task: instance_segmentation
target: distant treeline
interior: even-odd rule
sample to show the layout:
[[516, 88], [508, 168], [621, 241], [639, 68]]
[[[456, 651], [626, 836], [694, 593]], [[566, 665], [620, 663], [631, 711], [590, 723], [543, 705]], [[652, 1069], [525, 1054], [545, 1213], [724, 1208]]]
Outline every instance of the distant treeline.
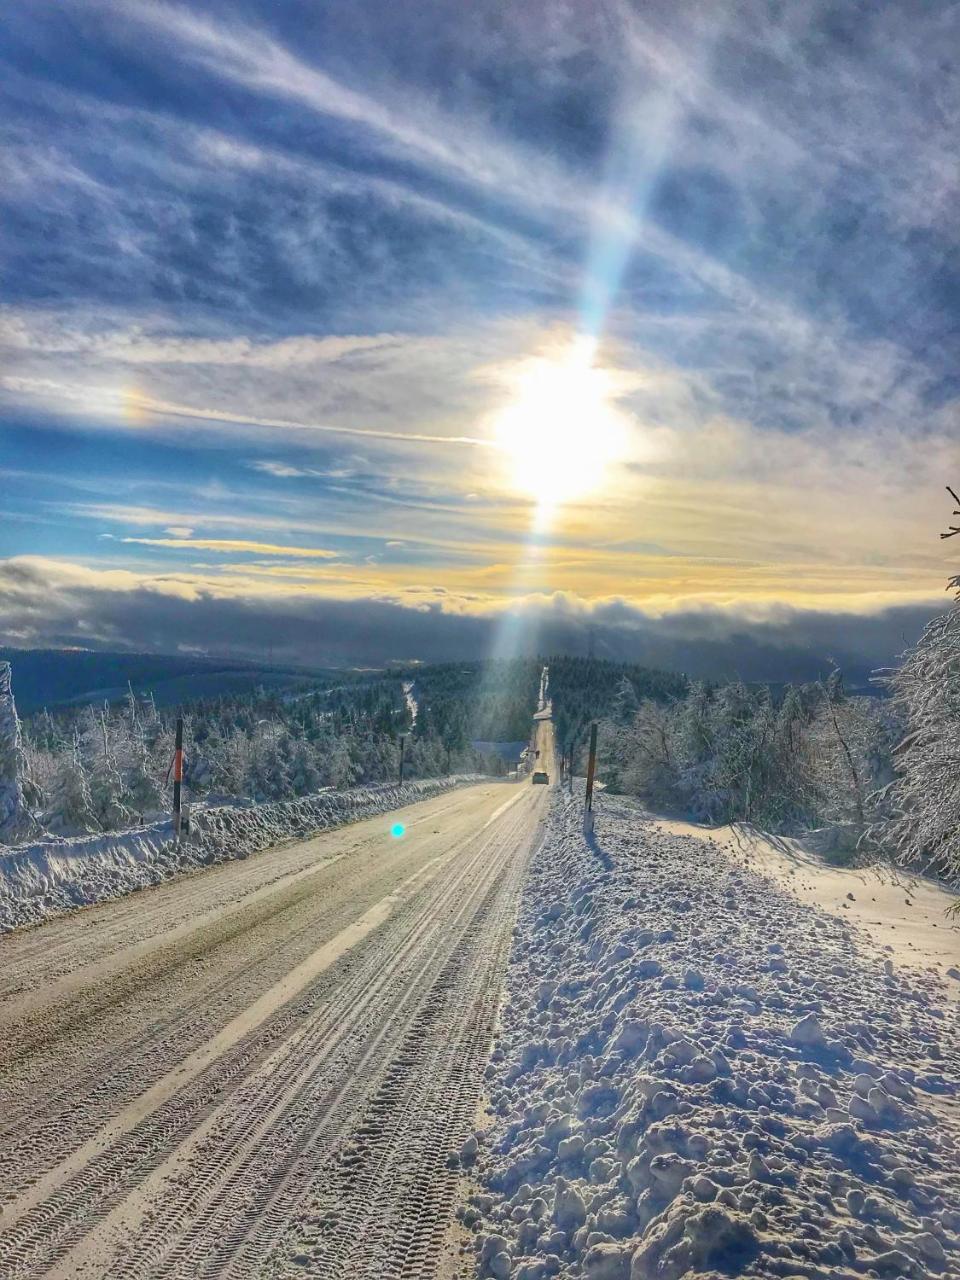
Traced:
[[44, 649], [28, 650], [0, 647], [0, 661], [8, 661], [15, 672], [17, 703], [21, 716], [71, 703], [78, 705], [123, 701], [128, 687], [151, 694], [157, 706], [176, 705], [205, 697], [253, 692], [258, 686], [271, 687], [315, 686], [319, 680], [333, 677], [329, 672], [307, 673], [269, 664], [191, 656], [126, 653], [108, 651]]
[[[960, 869], [960, 607], [934, 621], [883, 685], [886, 697], [847, 696], [839, 671], [821, 683], [772, 688], [733, 682], [711, 685], [640, 665], [569, 656], [439, 664], [371, 673], [332, 673], [312, 687], [263, 688], [185, 702], [187, 794], [194, 799], [220, 793], [264, 801], [308, 794], [322, 788], [391, 781], [397, 776], [400, 736], [406, 736], [405, 775], [412, 778], [466, 771], [503, 772], [501, 757], [481, 754], [472, 744], [527, 741], [543, 666], [548, 665], [558, 750], [582, 770], [590, 723], [600, 722], [600, 777], [610, 788], [639, 796], [652, 807], [712, 823], [748, 821], [775, 832], [819, 831], [825, 844], [840, 852], [869, 847], [958, 877]], [[23, 720], [23, 781], [26, 801], [42, 828], [67, 834], [115, 829], [168, 807], [175, 711], [131, 691], [122, 702], [40, 712]], [[412, 691], [418, 714], [412, 719], [404, 686]]]
[[[343, 682], [308, 692], [261, 690], [185, 703], [185, 785], [189, 800], [220, 794], [266, 801], [314, 793], [322, 788], [394, 781], [398, 775], [400, 736], [407, 736], [403, 773], [408, 779], [460, 772], [502, 772], [500, 757], [486, 757], [472, 747], [471, 704], [477, 711], [480, 728], [529, 732], [530, 707], [524, 721], [501, 692], [462, 705], [453, 694], [423, 703], [413, 725], [399, 675], [363, 677], [347, 676]], [[122, 703], [40, 712], [22, 722], [25, 800], [42, 828], [64, 834], [114, 830], [169, 808], [169, 777], [176, 711], [130, 692]], [[502, 688], [524, 687], [525, 675], [507, 671]], [[437, 687], [442, 690], [446, 680], [441, 672]], [[429, 670], [424, 685], [433, 688]]]
[[627, 677], [622, 680], [600, 736], [600, 776], [611, 789], [638, 795], [653, 808], [712, 824], [745, 821], [778, 833], [824, 828], [826, 842], [837, 851], [855, 849], [869, 826], [882, 815], [884, 789], [894, 780], [893, 752], [902, 735], [902, 719], [895, 701], [872, 697], [847, 697], [839, 671], [826, 681], [786, 688], [777, 696], [766, 687], [749, 687], [739, 681], [712, 686], [693, 682], [683, 697], [667, 702], [639, 698]]

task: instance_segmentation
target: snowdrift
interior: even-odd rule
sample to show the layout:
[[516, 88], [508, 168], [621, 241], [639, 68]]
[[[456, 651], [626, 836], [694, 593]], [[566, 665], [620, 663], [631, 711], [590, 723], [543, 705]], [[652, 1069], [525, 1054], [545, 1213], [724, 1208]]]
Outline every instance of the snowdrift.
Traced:
[[473, 1168], [480, 1185], [459, 1214], [474, 1236], [477, 1277], [518, 1280], [574, 1275], [590, 1280], [675, 1280], [727, 1276], [852, 1280], [864, 1275], [917, 1280], [960, 1275], [960, 1147], [955, 1105], [960, 1094], [960, 1044], [941, 975], [929, 968], [901, 969], [846, 922], [796, 900], [699, 839], [666, 834], [626, 801], [604, 796], [591, 846], [580, 829], [580, 806], [555, 791], [546, 840], [533, 861], [516, 928], [498, 1042], [487, 1070], [492, 1124], [476, 1133], [460, 1158]]
[[411, 781], [400, 787], [385, 784], [340, 791], [328, 790], [303, 798], [246, 807], [228, 806], [192, 811], [190, 836], [176, 846], [170, 818], [132, 830], [70, 839], [49, 838], [0, 850], [0, 933], [85, 905], [101, 902], [157, 883], [182, 871], [235, 858], [243, 858], [287, 839], [308, 837], [318, 832], [383, 813], [457, 787], [481, 781], [477, 774]]

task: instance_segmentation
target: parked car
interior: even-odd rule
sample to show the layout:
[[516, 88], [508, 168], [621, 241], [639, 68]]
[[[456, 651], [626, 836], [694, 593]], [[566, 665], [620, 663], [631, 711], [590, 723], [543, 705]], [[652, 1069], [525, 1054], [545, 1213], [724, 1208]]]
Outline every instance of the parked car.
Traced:
[[543, 771], [535, 771], [532, 776], [532, 783], [535, 785], [540, 784], [547, 785], [549, 782], [549, 777], [547, 772]]

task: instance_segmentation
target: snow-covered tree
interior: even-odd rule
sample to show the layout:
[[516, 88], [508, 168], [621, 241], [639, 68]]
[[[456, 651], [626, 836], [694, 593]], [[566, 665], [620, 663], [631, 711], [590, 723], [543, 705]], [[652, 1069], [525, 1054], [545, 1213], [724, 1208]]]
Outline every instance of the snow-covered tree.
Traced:
[[165, 759], [156, 751], [156, 739], [152, 745], [147, 736], [147, 728], [136, 712], [128, 706], [128, 715], [122, 723], [125, 732], [121, 762], [123, 785], [123, 802], [128, 811], [142, 818], [146, 814], [160, 810], [164, 806], [163, 780], [168, 770], [172, 754]]
[[81, 834], [94, 832], [102, 829], [95, 813], [79, 730], [74, 736], [70, 748], [61, 754], [52, 778], [47, 810], [44, 815], [44, 824], [51, 830], [64, 834]]
[[314, 752], [309, 742], [303, 738], [299, 738], [294, 741], [290, 754], [289, 769], [290, 786], [294, 794], [301, 796], [313, 794], [319, 790], [323, 784]]
[[112, 830], [124, 825], [130, 815], [124, 801], [125, 789], [118, 749], [123, 741], [121, 726], [109, 721], [106, 707], [95, 709], [88, 706], [81, 715], [80, 732], [81, 753], [84, 760], [92, 810], [97, 826], [104, 830]]
[[12, 841], [22, 835], [31, 822], [24, 791], [25, 760], [23, 750], [21, 727], [13, 696], [11, 666], [6, 662], [0, 662], [0, 841]]
[[325, 757], [324, 768], [327, 785], [341, 788], [353, 785], [361, 772], [352, 757], [349, 739], [344, 735], [339, 735], [335, 739]]
[[[950, 611], [932, 621], [888, 681], [905, 723], [905, 734], [894, 754], [896, 777], [884, 794], [891, 811], [890, 820], [873, 833], [904, 863], [922, 863], [953, 880], [960, 880], [960, 605], [954, 604]], [[951, 584], [960, 589], [960, 577]]]
[[[679, 718], [676, 707], [648, 700], [641, 703], [629, 727], [620, 733], [618, 746], [622, 754], [618, 772], [626, 790], [645, 797], [654, 806], [673, 809], [678, 803], [681, 780], [678, 765], [678, 739]], [[608, 772], [600, 771], [604, 781], [609, 782]]]
[[843, 693], [839, 673], [834, 672], [829, 680], [821, 686], [822, 698], [811, 732], [817, 749], [818, 773], [828, 810], [836, 821], [852, 823], [859, 834], [864, 830], [869, 782], [865, 761], [869, 736], [869, 721], [859, 705], [848, 700]]
[[267, 731], [258, 734], [255, 739], [248, 770], [245, 790], [259, 801], [280, 799], [290, 794], [292, 789], [289, 766], [284, 750], [284, 735], [280, 726], [270, 726]]

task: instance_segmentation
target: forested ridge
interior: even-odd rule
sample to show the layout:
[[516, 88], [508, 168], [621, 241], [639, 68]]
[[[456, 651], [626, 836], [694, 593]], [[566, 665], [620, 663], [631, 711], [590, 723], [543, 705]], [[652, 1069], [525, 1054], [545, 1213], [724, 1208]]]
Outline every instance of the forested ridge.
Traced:
[[529, 737], [531, 720], [535, 708], [543, 660], [538, 658], [519, 658], [478, 662], [457, 662], [414, 667], [401, 672], [402, 677], [412, 683], [418, 706], [418, 728], [421, 733], [428, 729], [437, 733], [447, 746], [458, 750], [471, 741], [505, 742], [524, 741]]
[[[262, 801], [309, 794], [327, 786], [339, 787], [386, 780], [396, 775], [396, 737], [408, 718], [397, 689], [368, 684], [350, 696], [342, 691], [282, 697], [268, 691], [185, 704], [185, 783], [188, 797], [195, 800], [216, 793]], [[26, 800], [46, 829], [67, 833], [116, 829], [169, 806], [169, 773], [173, 754], [175, 713], [131, 692], [121, 706], [88, 706], [76, 712], [43, 712], [23, 722]], [[435, 743], [427, 742], [409, 751], [409, 776], [434, 775], [445, 766]]]
[[559, 655], [548, 658], [550, 687], [558, 751], [567, 755], [583, 747], [591, 721], [612, 715], [623, 688], [629, 688], [634, 701], [647, 700], [655, 704], [664, 704], [682, 698], [686, 693], [689, 683], [686, 676], [633, 663], [616, 662], [590, 657]]
[[120, 828], [169, 807], [169, 776], [177, 711], [185, 715], [185, 781], [188, 798], [245, 797], [259, 802], [309, 794], [322, 788], [394, 781], [398, 775], [400, 739], [404, 737], [404, 775], [409, 778], [475, 771], [502, 773], [506, 765], [494, 747], [528, 741], [544, 665], [548, 665], [561, 743], [574, 748], [591, 719], [609, 713], [624, 678], [643, 696], [661, 700], [682, 695], [688, 685], [685, 678], [635, 665], [559, 656], [394, 667], [383, 671], [329, 673], [311, 688], [264, 688], [184, 701], [180, 707], [168, 707], [131, 685], [122, 701], [41, 710], [22, 719], [22, 771], [26, 804], [44, 829], [67, 834]]
[[529, 735], [542, 664], [533, 658], [500, 662], [454, 663], [368, 673], [332, 673], [312, 689], [259, 688], [246, 692], [184, 701], [179, 708], [159, 705], [154, 697], [129, 687], [125, 699], [80, 707], [45, 709], [22, 719], [21, 770], [24, 799], [38, 829], [64, 834], [116, 830], [169, 808], [175, 721], [179, 710], [185, 719], [185, 788], [189, 800], [237, 796], [260, 802], [310, 794], [324, 788], [396, 781], [398, 775], [401, 737], [404, 742], [404, 776], [409, 779], [465, 772], [502, 773], [506, 766], [498, 754], [477, 750], [472, 743], [525, 742]]
[[303, 687], [334, 678], [335, 672], [311, 671], [265, 663], [194, 656], [132, 653], [96, 650], [20, 649], [0, 646], [0, 662], [8, 661], [16, 672], [17, 705], [22, 716], [64, 704], [97, 704], [122, 701], [129, 685], [142, 692], [149, 692], [158, 706], [174, 706], [183, 702], [229, 694], [252, 693], [256, 688]]

